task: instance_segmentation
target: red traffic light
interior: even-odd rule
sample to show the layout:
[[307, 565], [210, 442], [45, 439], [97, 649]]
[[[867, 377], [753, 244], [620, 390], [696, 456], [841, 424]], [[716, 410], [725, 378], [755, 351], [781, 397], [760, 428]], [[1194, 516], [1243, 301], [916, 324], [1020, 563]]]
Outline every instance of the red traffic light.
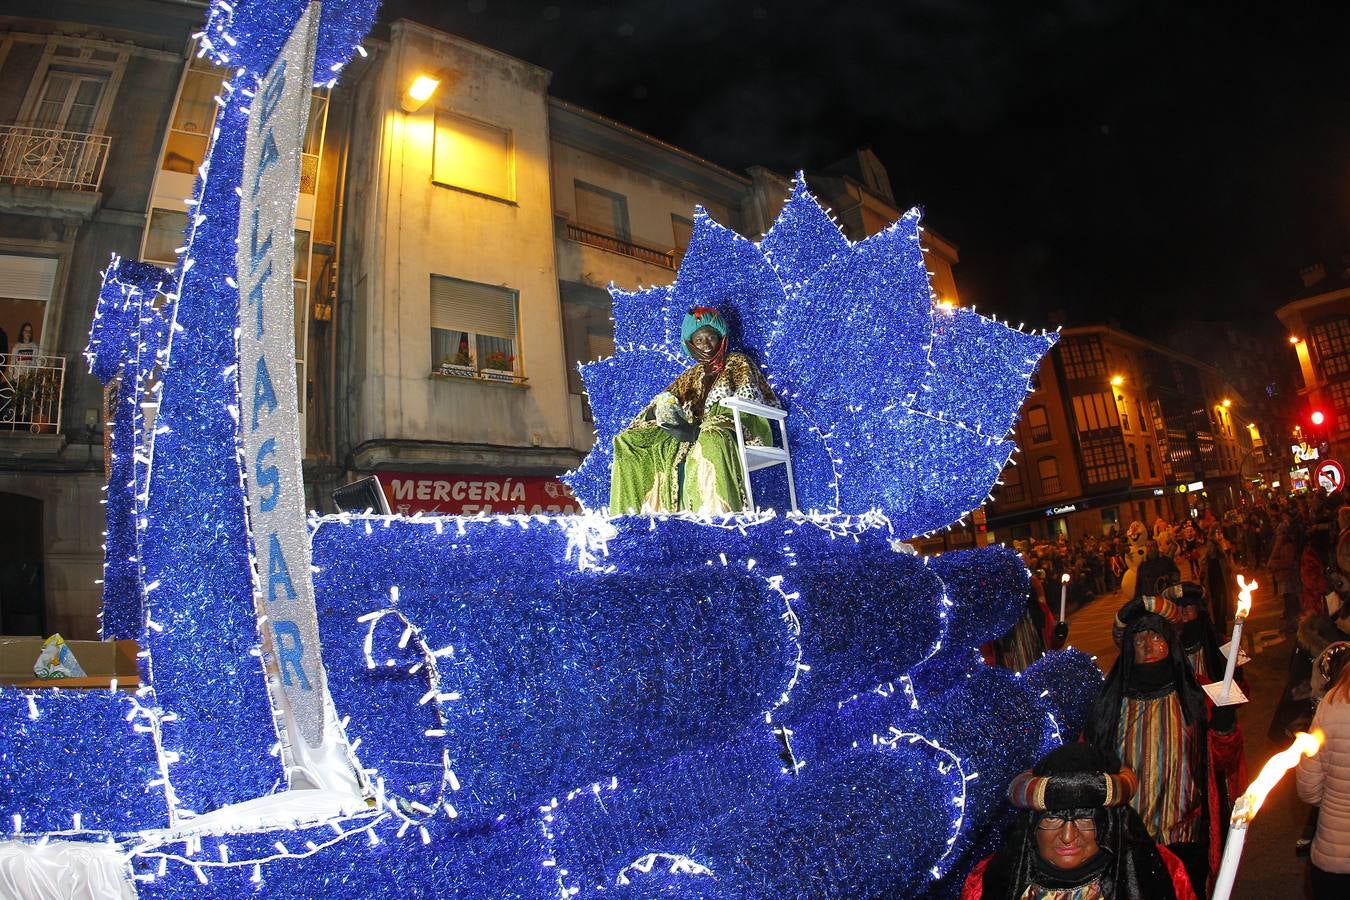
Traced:
[[1325, 422], [1325, 416], [1323, 412], [1319, 410], [1313, 410], [1310, 415], [1310, 420], [1313, 425], [1320, 426]]

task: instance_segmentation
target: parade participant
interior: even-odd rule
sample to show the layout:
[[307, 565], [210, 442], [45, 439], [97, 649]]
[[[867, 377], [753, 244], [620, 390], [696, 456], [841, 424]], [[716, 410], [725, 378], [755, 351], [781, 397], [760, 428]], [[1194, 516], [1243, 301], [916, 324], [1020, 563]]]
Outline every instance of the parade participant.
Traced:
[[1181, 578], [1179, 569], [1174, 559], [1164, 548], [1160, 542], [1155, 540], [1147, 542], [1146, 557], [1137, 569], [1132, 599], [1158, 595], [1169, 586], [1180, 582]]
[[1182, 864], [1171, 852], [1155, 844], [1137, 814], [1128, 802], [1136, 787], [1135, 775], [1109, 755], [1082, 743], [1066, 745], [1050, 753], [1032, 769], [1015, 778], [1007, 794], [1012, 805], [1022, 810], [998, 851], [975, 866], [964, 883], [960, 900], [1141, 900], [1159, 898], [1190, 900], [1195, 897]]
[[[1047, 648], [1058, 649], [1063, 646], [1068, 634], [1068, 622], [1057, 623], [1046, 600], [1043, 584], [1035, 570], [1031, 569], [1025, 607], [1011, 630], [1001, 638], [981, 647], [986, 663], [1007, 668], [1015, 672], [1022, 672], [1044, 654]], [[1034, 561], [1028, 553], [1023, 553], [1023, 559], [1030, 569]]]
[[1322, 731], [1325, 742], [1318, 754], [1300, 760], [1297, 775], [1298, 793], [1301, 799], [1321, 808], [1311, 849], [1311, 883], [1314, 900], [1350, 896], [1350, 666], [1343, 666], [1318, 707], [1311, 726]]
[[[779, 402], [762, 374], [747, 355], [728, 351], [728, 326], [717, 309], [697, 306], [685, 315], [681, 332], [683, 345], [696, 362], [647, 405], [628, 427], [614, 438], [614, 455], [609, 506], [613, 513], [685, 511], [714, 515], [744, 509], [746, 492], [731, 415], [719, 402], [734, 396], [777, 407]], [[748, 443], [772, 444], [769, 422], [750, 415], [742, 419]]]
[[[1121, 652], [1098, 695], [1084, 737], [1100, 750], [1117, 755], [1139, 777], [1139, 789], [1132, 802], [1153, 838], [1173, 851], [1184, 863], [1197, 894], [1204, 894], [1208, 880], [1216, 874], [1229, 810], [1222, 803], [1223, 796], [1236, 797], [1245, 786], [1246, 775], [1233, 707], [1213, 708], [1184, 658], [1176, 627], [1161, 615], [1146, 611], [1143, 601], [1130, 601], [1118, 618], [1125, 622]], [[1219, 777], [1228, 782], [1222, 791], [1216, 782]]]
[[1284, 520], [1276, 527], [1274, 543], [1266, 565], [1275, 581], [1275, 593], [1283, 599], [1285, 615], [1285, 632], [1291, 636], [1295, 633], [1300, 601], [1298, 543], [1289, 520]]

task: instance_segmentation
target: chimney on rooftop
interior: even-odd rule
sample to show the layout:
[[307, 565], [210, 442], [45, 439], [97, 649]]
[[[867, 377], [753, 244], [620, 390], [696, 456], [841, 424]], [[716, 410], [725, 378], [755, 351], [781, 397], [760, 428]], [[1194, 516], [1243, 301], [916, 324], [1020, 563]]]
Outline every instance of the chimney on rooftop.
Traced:
[[1300, 276], [1302, 280], [1304, 287], [1311, 287], [1325, 279], [1326, 273], [1324, 264], [1320, 263], [1303, 267], [1300, 271]]

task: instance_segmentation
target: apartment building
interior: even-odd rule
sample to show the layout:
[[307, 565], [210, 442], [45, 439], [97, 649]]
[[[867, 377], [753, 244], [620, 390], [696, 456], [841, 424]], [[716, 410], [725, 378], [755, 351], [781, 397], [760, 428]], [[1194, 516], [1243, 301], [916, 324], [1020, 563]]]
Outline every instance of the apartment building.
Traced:
[[1219, 370], [1169, 348], [1106, 325], [1065, 329], [1058, 344], [1041, 362], [1014, 436], [1018, 449], [987, 511], [988, 530], [997, 540], [1074, 538], [1125, 530], [1134, 519], [1150, 524], [1159, 516], [1173, 520], [1209, 509], [1217, 515], [1237, 505], [1253, 485], [1241, 475], [1259, 441], [1259, 431], [1250, 425], [1246, 402]]
[[[306, 138], [295, 232], [296, 351], [307, 495], [312, 508], [329, 511], [331, 490], [359, 476], [379, 474], [393, 510], [409, 513], [566, 512], [577, 505], [557, 476], [578, 464], [595, 439], [576, 365], [613, 352], [608, 284], [628, 289], [672, 282], [689, 239], [696, 205], [753, 240], [767, 231], [789, 193], [791, 175], [756, 167], [740, 174], [548, 94], [551, 72], [410, 20], [397, 21], [370, 40], [333, 91], [315, 90]], [[196, 170], [205, 158], [223, 73], [199, 57], [191, 39], [206, 10], [193, 0], [148, 0], [114, 5], [55, 0], [0, 19], [0, 319], [14, 347], [22, 321], [34, 322], [33, 366], [52, 370], [0, 426], [0, 524], [15, 537], [0, 553], [1, 632], [96, 637], [103, 522], [103, 396], [81, 359], [103, 266], [112, 252], [171, 267], [176, 259]], [[851, 240], [862, 240], [902, 215], [880, 162], [866, 149], [808, 179]], [[929, 229], [924, 240], [935, 287], [944, 300], [959, 301], [952, 272], [958, 249]], [[421, 75], [439, 82], [431, 96], [414, 101], [408, 89]]]
[[[1321, 263], [1302, 270], [1302, 289], [1275, 313], [1287, 331], [1288, 346], [1297, 360], [1302, 379], [1296, 417], [1285, 437], [1277, 446], [1278, 458], [1292, 485], [1310, 480], [1311, 469], [1327, 457], [1343, 462], [1350, 457], [1350, 261], [1343, 261], [1340, 267], [1330, 269]], [[1314, 410], [1323, 414], [1321, 423], [1312, 420]]]
[[79, 353], [85, 346], [103, 269], [113, 252], [135, 257], [144, 237], [155, 167], [184, 67], [189, 36], [203, 22], [204, 6], [140, 0], [112, 4], [15, 0], [0, 7], [0, 325], [7, 351], [0, 368], [0, 633], [59, 633], [76, 638], [96, 637], [102, 556], [104, 456], [102, 386], [86, 373]]

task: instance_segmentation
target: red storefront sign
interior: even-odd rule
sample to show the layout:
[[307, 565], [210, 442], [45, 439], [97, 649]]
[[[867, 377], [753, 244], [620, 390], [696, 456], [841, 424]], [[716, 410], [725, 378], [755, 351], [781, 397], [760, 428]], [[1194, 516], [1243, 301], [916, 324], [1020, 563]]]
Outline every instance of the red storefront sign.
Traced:
[[509, 514], [559, 514], [580, 512], [580, 505], [565, 484], [554, 478], [534, 476], [444, 474], [394, 471], [380, 471], [378, 475], [391, 511], [400, 514], [474, 515], [480, 513]]

